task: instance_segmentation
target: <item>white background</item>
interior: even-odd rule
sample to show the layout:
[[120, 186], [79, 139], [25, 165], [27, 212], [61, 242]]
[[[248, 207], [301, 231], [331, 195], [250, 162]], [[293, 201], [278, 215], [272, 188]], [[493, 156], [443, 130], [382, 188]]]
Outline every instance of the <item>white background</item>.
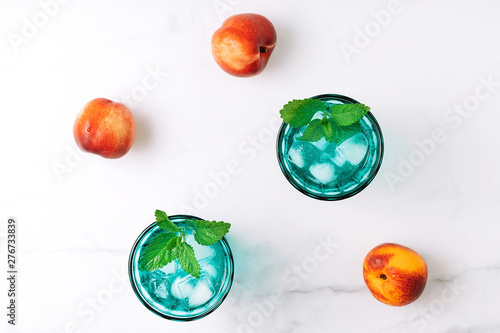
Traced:
[[[250, 1], [246, 0], [188, 1], [72, 1], [47, 8], [49, 0], [0, 2], [0, 148], [1, 267], [5, 270], [7, 217], [18, 220], [18, 332], [358, 332], [500, 332], [499, 172], [500, 72], [500, 4], [496, 1], [365, 0], [361, 1]], [[287, 101], [323, 93], [344, 94], [370, 106], [384, 133], [385, 155], [381, 170], [371, 185], [355, 197], [339, 202], [323, 202], [306, 197], [293, 188], [282, 175], [275, 156], [275, 138], [279, 121], [276, 114]], [[235, 255], [236, 271], [233, 289], [218, 311], [195, 323], [174, 323], [151, 314], [133, 294], [126, 272], [129, 251], [138, 234], [153, 221], [155, 208], [171, 214], [186, 213], [233, 223], [228, 239]], [[227, 16], [248, 11], [268, 16], [277, 30], [278, 42], [264, 73], [252, 78], [234, 78], [218, 68], [211, 55], [210, 37]], [[424, 256], [430, 271], [425, 293], [414, 304], [396, 309], [374, 300], [362, 279], [362, 259], [371, 248], [387, 241], [409, 246]], [[78, 151], [72, 135], [73, 121], [84, 104], [99, 96], [128, 104], [136, 119], [138, 136], [130, 152], [119, 160], [108, 160]], [[6, 320], [6, 279], [1, 278], [2, 326]], [[155, 89], [144, 90], [143, 81], [150, 80], [151, 72], [160, 72]], [[372, 12], [386, 12], [393, 10], [382, 27]], [[326, 258], [316, 256], [326, 243], [336, 244]], [[434, 130], [443, 132], [446, 139], [434, 144], [429, 143]], [[237, 164], [238, 175], [222, 176], [228, 164]], [[357, 51], [349, 57], [342, 50], [348, 44]], [[18, 46], [11, 42], [14, 35], [25, 39]], [[488, 90], [481, 80], [496, 82]], [[453, 111], [454, 106], [464, 109], [463, 116]], [[426, 142], [426, 153], [417, 143]], [[35, 31], [25, 27], [35, 22]]]

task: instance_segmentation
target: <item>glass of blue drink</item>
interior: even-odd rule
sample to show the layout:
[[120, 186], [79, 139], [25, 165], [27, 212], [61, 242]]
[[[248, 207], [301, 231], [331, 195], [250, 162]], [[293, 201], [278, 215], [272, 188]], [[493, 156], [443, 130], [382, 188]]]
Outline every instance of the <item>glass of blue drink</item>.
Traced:
[[201, 269], [200, 279], [197, 279], [184, 271], [176, 259], [162, 268], [153, 271], [141, 270], [139, 261], [146, 247], [153, 238], [165, 231], [158, 226], [156, 222], [147, 227], [140, 235], [132, 248], [129, 260], [129, 275], [133, 290], [144, 306], [154, 313], [164, 318], [179, 321], [188, 321], [202, 318], [209, 314], [221, 305], [231, 288], [234, 271], [233, 257], [228, 243], [225, 238], [210, 246], [203, 246], [194, 241], [193, 232], [184, 221], [189, 220], [201, 220], [197, 217], [185, 215], [175, 215], [168, 218], [176, 225], [185, 231], [185, 241], [194, 248], [196, 257]]
[[[281, 126], [277, 140], [277, 156], [280, 167], [286, 178], [296, 189], [309, 196], [316, 199], [333, 201], [348, 198], [360, 192], [373, 180], [379, 169], [382, 161], [384, 145], [381, 130], [374, 116], [369, 111], [359, 122], [358, 130], [343, 141], [336, 143], [326, 141], [324, 137], [315, 142], [303, 141], [299, 139], [304, 133], [306, 127], [294, 128], [285, 123]], [[321, 100], [329, 105], [334, 104], [354, 104], [358, 102], [346, 96], [330, 94], [314, 96], [313, 99]], [[322, 116], [319, 110], [314, 119]]]

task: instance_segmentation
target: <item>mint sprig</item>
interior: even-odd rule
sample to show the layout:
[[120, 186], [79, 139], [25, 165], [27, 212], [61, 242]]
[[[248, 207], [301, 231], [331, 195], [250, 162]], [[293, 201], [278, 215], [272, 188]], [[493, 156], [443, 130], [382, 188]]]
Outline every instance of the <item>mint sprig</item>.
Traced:
[[322, 119], [315, 119], [310, 122], [307, 126], [300, 140], [307, 141], [315, 142], [319, 140], [324, 137], [328, 141], [332, 141], [334, 129], [333, 130], [334, 125], [331, 119], [324, 115]]
[[358, 122], [362, 118], [370, 111], [370, 107], [359, 103], [353, 104], [334, 104], [330, 105], [329, 109], [329, 113], [336, 124], [340, 126], [348, 126]]
[[[310, 98], [299, 100], [293, 100], [287, 103], [280, 112], [281, 118], [289, 125], [294, 128], [306, 127], [305, 131], [300, 139], [304, 141], [316, 142], [322, 138], [329, 142], [340, 143], [360, 130], [359, 121], [362, 118], [370, 111], [370, 107], [360, 103], [348, 104], [331, 104], [315, 99]], [[323, 113], [321, 119], [313, 119], [315, 114], [319, 112]]]
[[180, 231], [180, 230], [174, 223], [170, 221], [166, 213], [160, 210], [156, 210], [155, 213], [156, 221], [159, 227], [164, 230], [170, 233], [175, 233]]
[[[189, 274], [196, 278], [200, 278], [200, 266], [196, 258], [195, 252], [192, 246], [186, 243], [185, 238], [186, 232], [185, 228], [180, 228], [171, 221], [165, 212], [156, 209], [155, 215], [158, 226], [166, 232], [160, 234], [154, 237], [152, 241], [147, 245], [139, 261], [140, 269], [144, 270], [153, 271], [161, 268], [173, 261], [177, 260], [183, 269]], [[186, 220], [186, 225], [193, 230], [195, 241], [201, 245], [208, 246], [220, 241], [229, 230], [231, 224], [224, 222], [197, 220]]]
[[176, 253], [177, 259], [184, 271], [190, 274], [194, 277], [198, 279], [200, 278], [200, 266], [195, 256], [194, 250], [192, 246], [182, 241], [177, 249]]
[[295, 128], [305, 126], [309, 124], [314, 115], [319, 111], [327, 111], [327, 105], [323, 102], [319, 100], [313, 99], [304, 99], [302, 100], [293, 100], [287, 103], [280, 112], [281, 117], [286, 123]]
[[195, 240], [201, 245], [208, 246], [213, 244], [222, 239], [223, 236], [229, 231], [230, 225], [229, 223], [220, 222], [212, 221], [208, 221], [190, 220], [189, 223], [195, 231], [194, 236]]
[[143, 269], [151, 271], [156, 270], [164, 266], [172, 261], [177, 258], [175, 251], [173, 251], [177, 246], [177, 235], [168, 233], [166, 234], [160, 234], [155, 237], [149, 244], [144, 251], [140, 259], [140, 263], [141, 269]]

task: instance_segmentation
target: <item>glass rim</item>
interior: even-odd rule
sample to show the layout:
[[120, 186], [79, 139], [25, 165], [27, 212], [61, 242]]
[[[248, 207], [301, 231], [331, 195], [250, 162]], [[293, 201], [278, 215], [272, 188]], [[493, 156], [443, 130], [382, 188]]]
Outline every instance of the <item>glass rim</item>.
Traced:
[[[223, 280], [227, 280], [227, 290], [225, 290], [222, 296], [209, 310], [193, 316], [185, 317], [181, 317], [161, 312], [150, 305], [139, 290], [133, 273], [133, 263], [135, 256], [137, 247], [138, 247], [141, 240], [154, 228], [159, 227], [156, 222], [153, 222], [144, 229], [137, 238], [133, 245], [129, 256], [128, 267], [129, 280], [135, 294], [144, 306], [153, 313], [165, 319], [182, 322], [200, 319], [210, 314], [218, 308], [223, 302], [225, 300], [231, 289], [234, 277], [234, 261], [231, 249], [228, 242], [224, 236], [220, 242], [222, 243], [225, 250], [225, 255], [227, 256], [230, 263], [229, 267], [231, 267], [230, 276]], [[184, 220], [188, 219], [197, 220], [203, 220], [195, 216], [179, 214], [181, 215], [175, 215], [169, 216], [169, 219], [180, 219]]]
[[[359, 193], [370, 184], [378, 173], [382, 163], [384, 152], [384, 142], [382, 132], [378, 122], [371, 112], [368, 112], [365, 117], [369, 118], [375, 129], [380, 142], [379, 146], [380, 153], [375, 165], [371, 172], [370, 176], [361, 184], [349, 192], [336, 195], [327, 195], [317, 194], [309, 191], [305, 188], [295, 182], [291, 176], [289, 171], [284, 167], [285, 163], [284, 152], [280, 152], [280, 142], [283, 138], [284, 133], [290, 126], [283, 121], [278, 132], [276, 143], [276, 152], [279, 166], [287, 181], [297, 190], [307, 196], [316, 199], [326, 201], [337, 201], [349, 198]], [[328, 98], [335, 99], [352, 104], [359, 102], [350, 97], [338, 94], [319, 94], [310, 98], [317, 99]]]

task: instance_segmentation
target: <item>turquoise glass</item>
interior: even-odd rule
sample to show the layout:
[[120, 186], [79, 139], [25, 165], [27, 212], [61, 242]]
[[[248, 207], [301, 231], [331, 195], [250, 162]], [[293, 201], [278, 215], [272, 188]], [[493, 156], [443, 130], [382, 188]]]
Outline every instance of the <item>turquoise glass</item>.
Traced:
[[[316, 142], [299, 141], [306, 128], [293, 128], [284, 122], [280, 129], [277, 140], [277, 156], [280, 167], [286, 178], [296, 189], [313, 198], [323, 200], [341, 200], [352, 196], [360, 192], [373, 180], [379, 169], [382, 161], [384, 147], [382, 133], [374, 116], [370, 112], [360, 120], [359, 132], [355, 133], [344, 141], [337, 144], [328, 142], [323, 138]], [[350, 104], [358, 102], [351, 98], [341, 95], [328, 94], [311, 97], [332, 104]], [[320, 111], [314, 117], [321, 117]]]
[[185, 228], [186, 242], [194, 248], [196, 257], [201, 267], [201, 277], [197, 279], [186, 273], [181, 267], [177, 259], [162, 268], [151, 272], [139, 269], [139, 260], [145, 248], [155, 236], [165, 232], [155, 222], [145, 229], [137, 239], [131, 251], [129, 262], [129, 276], [134, 292], [142, 303], [151, 311], [164, 318], [179, 321], [188, 321], [202, 318], [215, 310], [223, 302], [231, 287], [234, 273], [234, 265], [231, 250], [225, 238], [210, 246], [199, 245], [194, 239], [192, 229], [184, 222], [188, 219], [201, 220], [197, 217], [185, 215], [176, 215], [168, 218], [180, 228]]

